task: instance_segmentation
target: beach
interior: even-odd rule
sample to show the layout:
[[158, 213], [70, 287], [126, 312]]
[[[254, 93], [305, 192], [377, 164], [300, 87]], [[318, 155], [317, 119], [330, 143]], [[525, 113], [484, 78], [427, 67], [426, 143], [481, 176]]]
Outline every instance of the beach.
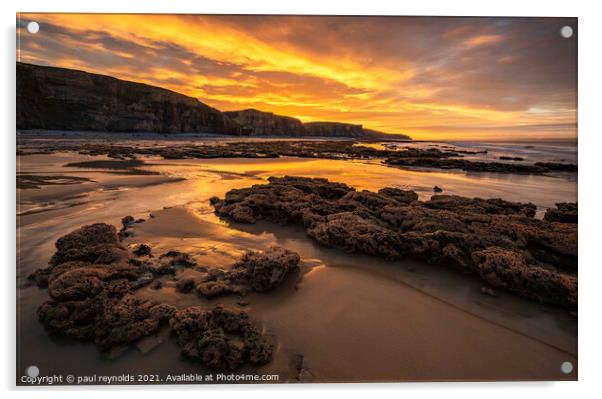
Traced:
[[[540, 219], [557, 203], [577, 202], [577, 172], [549, 171], [526, 173], [502, 173], [387, 165], [384, 158], [363, 154], [335, 153], [298, 156], [231, 156], [167, 158], [143, 149], [176, 149], [193, 144], [210, 147], [223, 145], [219, 139], [183, 139], [177, 142], [152, 137], [142, 140], [101, 139], [102, 143], [86, 140], [85, 152], [73, 150], [83, 145], [77, 137], [37, 137], [20, 139], [17, 174], [17, 218], [18, 370], [33, 364], [49, 371], [97, 374], [145, 373], [154, 374], [210, 372], [203, 365], [183, 358], [167, 328], [140, 343], [100, 352], [92, 343], [78, 343], [46, 333], [35, 312], [49, 294], [28, 281], [29, 275], [49, 262], [58, 238], [85, 225], [102, 222], [119, 227], [124, 216], [145, 220], [132, 225], [122, 243], [129, 251], [144, 242], [157, 254], [175, 250], [189, 254], [196, 264], [208, 268], [226, 268], [248, 250], [262, 251], [276, 245], [300, 254], [299, 270], [287, 276], [280, 286], [269, 292], [250, 292], [242, 304], [235, 294], [212, 299], [176, 290], [176, 283], [195, 271], [186, 269], [159, 278], [161, 289], [148, 285], [136, 290], [134, 296], [164, 303], [180, 309], [190, 306], [210, 308], [218, 303], [242, 309], [275, 343], [272, 361], [259, 367], [245, 365], [240, 371], [279, 375], [279, 382], [439, 381], [444, 380], [540, 380], [577, 379], [577, 369], [567, 376], [559, 368], [565, 360], [577, 364], [577, 314], [557, 306], [542, 304], [496, 288], [494, 296], [482, 293], [484, 284], [475, 276], [410, 259], [388, 260], [359, 253], [352, 254], [316, 243], [300, 226], [261, 221], [248, 225], [218, 216], [209, 199], [222, 198], [231, 190], [266, 184], [269, 177], [299, 176], [343, 183], [357, 190], [377, 191], [387, 186], [416, 192], [419, 201], [429, 201], [437, 186], [443, 194], [535, 204], [535, 219]], [[418, 144], [419, 149], [454, 147], [466, 161], [576, 164], [576, 146], [564, 144], [547, 149], [532, 143], [503, 144], [494, 150], [492, 144], [426, 142]], [[108, 144], [125, 148], [134, 147], [134, 163], [119, 152], [90, 155], [88, 149]], [[519, 154], [521, 161], [499, 160], [509, 154]], [[374, 143], [374, 148], [383, 149], [383, 143]], [[370, 147], [365, 142], [352, 145]]]

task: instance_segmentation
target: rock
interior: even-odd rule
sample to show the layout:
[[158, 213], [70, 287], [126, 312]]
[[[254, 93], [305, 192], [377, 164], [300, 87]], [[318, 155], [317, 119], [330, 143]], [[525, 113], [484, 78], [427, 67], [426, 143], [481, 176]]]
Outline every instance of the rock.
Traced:
[[435, 195], [423, 204], [429, 208], [446, 210], [464, 213], [489, 214], [514, 215], [519, 215], [529, 217], [534, 217], [536, 212], [536, 205], [529, 203], [519, 203], [506, 201], [498, 198], [490, 199], [485, 199], [475, 198], [471, 199], [464, 197], [452, 195]]
[[210, 310], [205, 310], [200, 307], [191, 307], [177, 311], [170, 321], [170, 326], [184, 355], [198, 361], [211, 368], [226, 370], [234, 370], [246, 363], [255, 364], [265, 364], [271, 360], [274, 347], [268, 338], [264, 335], [249, 321], [248, 316], [245, 312], [227, 309], [219, 305]]
[[139, 257], [144, 256], [151, 256], [152, 248], [146, 244], [139, 244], [133, 252], [134, 255]]
[[196, 263], [189, 254], [178, 251], [169, 251], [157, 257], [150, 260], [144, 265], [145, 269], [156, 275], [174, 274], [178, 267], [191, 267], [196, 265]]
[[197, 286], [197, 290], [200, 295], [209, 298], [232, 293], [246, 295], [248, 291], [264, 292], [278, 287], [289, 273], [298, 267], [300, 259], [298, 254], [281, 247], [273, 246], [262, 252], [258, 251], [247, 251], [227, 272], [219, 269], [210, 269], [202, 281]]
[[482, 288], [481, 286], [481, 292], [482, 294], [494, 297], [498, 296], [497, 295], [494, 290], [488, 287], [483, 286]]
[[540, 162], [533, 164], [537, 167], [541, 167], [547, 169], [548, 171], [571, 172], [577, 172], [578, 168], [579, 167], [575, 164], [556, 163], [552, 162]]
[[135, 281], [131, 282], [132, 287], [133, 289], [137, 289], [147, 285], [154, 281], [155, 276], [151, 273], [150, 272], [146, 272], [137, 278]]
[[157, 333], [161, 325], [168, 322], [170, 318], [174, 315], [176, 311], [175, 307], [164, 304], [157, 304], [147, 301], [141, 300], [129, 294], [121, 300], [111, 304], [113, 306], [106, 306], [103, 311], [99, 320], [96, 325], [95, 343], [103, 349], [110, 348], [119, 345], [133, 343], [140, 339]]
[[576, 202], [574, 203], [556, 203], [556, 208], [549, 208], [546, 212], [544, 216], [544, 220], [551, 222], [570, 223], [578, 223], [578, 206]]
[[402, 204], [409, 204], [413, 202], [418, 200], [418, 195], [414, 191], [408, 190], [402, 190], [397, 188], [385, 187], [387, 188], [380, 189], [377, 193], [381, 196], [390, 198]]
[[247, 251], [239, 261], [234, 264], [232, 272], [228, 278], [235, 280], [239, 284], [249, 284], [256, 292], [264, 292], [279, 286], [287, 274], [298, 266], [300, 259], [298, 254], [281, 247], [273, 246], [262, 252], [256, 251]]
[[55, 245], [57, 250], [51, 259], [49, 267], [40, 269], [34, 273], [32, 278], [41, 286], [47, 286], [51, 299], [38, 307], [38, 317], [49, 332], [80, 340], [93, 341], [100, 347], [107, 350], [134, 342], [143, 337], [155, 333], [161, 323], [165, 323], [175, 313], [175, 308], [138, 299], [132, 295], [132, 291], [149, 283], [155, 278], [142, 267], [131, 263], [126, 251], [119, 243], [117, 232], [113, 226], [101, 223], [85, 226], [58, 239]]
[[[131, 227], [138, 222], [131, 216], [127, 216], [121, 219], [122, 227], [119, 232], [118, 235], [120, 241], [122, 241], [127, 238], [133, 236], [134, 234], [132, 231], [128, 230]], [[124, 161], [127, 162], [142, 162], [140, 161]], [[104, 161], [107, 162], [111, 162], [109, 161]], [[118, 162], [116, 161], [111, 161], [114, 162]]]
[[455, 158], [451, 159], [442, 157], [437, 154], [427, 154], [423, 152], [407, 153], [401, 152], [397, 154], [392, 154], [385, 159], [384, 163], [391, 166], [408, 167], [434, 168], [441, 169], [458, 169], [466, 171], [475, 172], [509, 173], [528, 174], [542, 174], [553, 171], [562, 171], [573, 172], [577, 171], [577, 165], [546, 163], [536, 163], [531, 165], [527, 164], [477, 161], [473, 161]]
[[482, 251], [472, 253], [477, 265], [477, 272], [486, 282], [495, 287], [514, 291], [519, 293], [523, 296], [544, 303], [557, 304], [570, 309], [575, 309], [577, 304], [577, 277], [573, 276], [560, 274], [539, 265], [529, 265], [523, 255], [518, 252], [497, 247], [490, 247]]
[[127, 216], [123, 218], [122, 217], [121, 222], [124, 230], [131, 226], [135, 223], [135, 219], [131, 216]]
[[50, 261], [51, 266], [71, 261], [78, 261], [101, 264], [107, 264], [121, 262], [127, 259], [127, 251], [120, 245], [116, 230], [112, 225], [101, 223], [85, 226], [67, 235], [60, 238], [55, 245], [57, 250]]
[[203, 282], [197, 285], [197, 290], [200, 295], [207, 298], [212, 298], [226, 294], [237, 293], [231, 285], [221, 279], [216, 281], [209, 281]]
[[161, 261], [164, 261], [173, 266], [180, 266], [189, 267], [196, 266], [196, 262], [191, 258], [189, 254], [178, 251], [169, 251], [163, 254], [159, 257]]
[[[389, 259], [413, 259], [477, 274], [491, 287], [506, 290], [527, 298], [572, 309], [577, 307], [576, 287], [577, 279], [577, 225], [568, 223], [555, 223], [534, 219], [536, 208], [532, 203], [516, 203], [498, 199], [469, 198], [447, 195], [433, 195], [430, 200], [422, 202], [411, 192], [400, 193], [391, 188], [382, 189], [377, 193], [366, 191], [358, 192], [347, 186], [325, 180], [286, 176], [282, 178], [270, 178], [269, 183], [229, 191], [223, 199], [214, 198], [211, 202], [219, 216], [249, 223], [265, 220], [281, 224], [297, 224], [305, 227], [308, 235], [322, 245], [337, 248], [350, 253], [361, 253]], [[215, 292], [224, 288], [211, 286]], [[494, 254], [500, 254], [501, 258], [496, 260]]]
[[439, 188], [441, 187], [435, 186], [434, 185], [433, 192], [438, 193], [443, 192], [443, 189]]
[[176, 290], [183, 293], [187, 293], [191, 291], [196, 287], [196, 283], [193, 277], [187, 277], [177, 280], [176, 285]]
[[[94, 253], [98, 245], [120, 248], [114, 226], [95, 224], [81, 228], [60, 238], [56, 244], [57, 250], [49, 267], [41, 269], [31, 275], [42, 286], [47, 286], [51, 299], [43, 303], [37, 310], [38, 317], [49, 333], [84, 341], [92, 341], [101, 349], [114, 356], [124, 352], [127, 346], [135, 343], [141, 351], [148, 352], [162, 342], [161, 327], [168, 322], [184, 354], [199, 360], [210, 367], [222, 369], [235, 369], [246, 363], [260, 365], [270, 361], [274, 347], [270, 340], [249, 321], [246, 313], [226, 309], [220, 306], [207, 311], [200, 308], [189, 308], [179, 311], [173, 306], [140, 298], [134, 295], [134, 290], [154, 281], [154, 274], [149, 272], [146, 266], [133, 264], [127, 259], [120, 259], [115, 263], [93, 263], [98, 257], [88, 255]], [[238, 267], [246, 272], [246, 278], [259, 282], [263, 286], [277, 283], [281, 278], [278, 271], [269, 276], [264, 273], [279, 267], [285, 268], [298, 261], [298, 256], [281, 249], [273, 249], [268, 255], [250, 253]], [[167, 265], [195, 265], [187, 254], [177, 251], [169, 251], [158, 258]], [[215, 284], [223, 283], [220, 279], [234, 275], [240, 277], [241, 272], [207, 271], [207, 276]], [[186, 277], [177, 281], [176, 289], [181, 292], [188, 292], [195, 288], [195, 279]], [[158, 280], [152, 286], [157, 289], [161, 284]], [[69, 260], [75, 257], [89, 260]], [[70, 253], [77, 246], [78, 253]]]
[[248, 306], [250, 304], [249, 301], [243, 298], [240, 298], [236, 303], [240, 306]]

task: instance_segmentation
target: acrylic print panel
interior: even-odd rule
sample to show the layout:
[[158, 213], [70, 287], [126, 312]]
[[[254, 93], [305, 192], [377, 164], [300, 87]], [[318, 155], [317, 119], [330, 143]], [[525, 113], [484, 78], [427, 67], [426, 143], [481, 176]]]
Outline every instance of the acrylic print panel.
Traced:
[[17, 272], [18, 314], [17, 385], [164, 384], [490, 380], [577, 380], [577, 20], [573, 18], [518, 18], [57, 14], [21, 14], [17, 16]]

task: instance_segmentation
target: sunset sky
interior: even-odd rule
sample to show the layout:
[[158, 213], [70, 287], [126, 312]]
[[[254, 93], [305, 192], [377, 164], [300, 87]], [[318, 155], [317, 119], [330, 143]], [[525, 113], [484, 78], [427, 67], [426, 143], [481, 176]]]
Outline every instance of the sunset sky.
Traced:
[[[577, 34], [568, 40], [559, 35], [562, 26], [569, 25], [577, 32], [576, 19], [383, 17], [233, 16], [60, 14], [21, 14], [17, 24], [19, 62], [74, 68], [164, 87], [191, 96], [223, 111], [251, 108], [297, 117], [304, 121], [327, 120], [362, 124], [366, 127], [392, 133], [406, 133], [416, 139], [519, 139], [576, 137], [577, 81]], [[38, 34], [29, 34], [24, 27], [32, 19], [41, 25]]]

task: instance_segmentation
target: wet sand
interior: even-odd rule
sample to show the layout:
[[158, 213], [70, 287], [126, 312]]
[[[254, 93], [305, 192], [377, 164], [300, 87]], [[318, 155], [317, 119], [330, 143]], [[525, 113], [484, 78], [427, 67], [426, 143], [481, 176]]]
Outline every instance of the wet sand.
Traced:
[[[244, 309], [274, 337], [278, 345], [273, 361], [255, 372], [280, 374], [281, 381], [371, 381], [521, 379], [576, 379], [577, 370], [567, 377], [560, 372], [560, 364], [567, 360], [577, 364], [577, 321], [564, 310], [547, 307], [503, 293], [494, 298], [481, 294], [478, 280], [457, 273], [407, 261], [387, 262], [363, 256], [352, 256], [316, 245], [298, 228], [264, 224], [245, 226], [225, 222], [216, 217], [207, 200], [213, 196], [222, 196], [230, 189], [264, 182], [268, 176], [295, 175], [327, 178], [371, 191], [388, 185], [416, 191], [422, 200], [430, 197], [434, 185], [444, 188], [446, 194], [502, 198], [512, 201], [531, 201], [537, 205], [539, 217], [556, 202], [576, 200], [576, 183], [570, 179], [546, 176], [400, 170], [368, 162], [283, 158], [266, 160], [252, 159], [179, 160], [147, 159], [143, 168], [159, 175], [116, 174], [107, 169], [64, 167], [67, 163], [106, 159], [65, 153], [19, 157], [19, 172], [87, 177], [91, 182], [18, 190], [18, 300], [18, 371], [34, 363], [44, 372], [108, 374], [202, 372], [203, 366], [183, 359], [174, 341], [161, 336], [162, 343], [145, 353], [134, 347], [108, 354], [101, 353], [92, 345], [49, 337], [35, 318], [35, 310], [47, 297], [46, 291], [27, 285], [26, 276], [49, 260], [57, 238], [85, 224], [102, 221], [116, 225], [125, 214], [147, 220], [133, 228], [134, 234], [124, 244], [149, 243], [156, 254], [171, 248], [189, 252], [199, 264], [211, 267], [226, 267], [246, 249], [263, 249], [275, 243], [298, 252], [302, 258], [300, 274], [289, 278], [276, 292], [250, 295]], [[147, 286], [136, 293], [182, 307], [226, 302], [236, 307], [236, 296], [210, 300], [176, 292], [175, 281], [165, 278], [165, 287], [156, 291]], [[301, 374], [290, 364], [303, 358]]]

